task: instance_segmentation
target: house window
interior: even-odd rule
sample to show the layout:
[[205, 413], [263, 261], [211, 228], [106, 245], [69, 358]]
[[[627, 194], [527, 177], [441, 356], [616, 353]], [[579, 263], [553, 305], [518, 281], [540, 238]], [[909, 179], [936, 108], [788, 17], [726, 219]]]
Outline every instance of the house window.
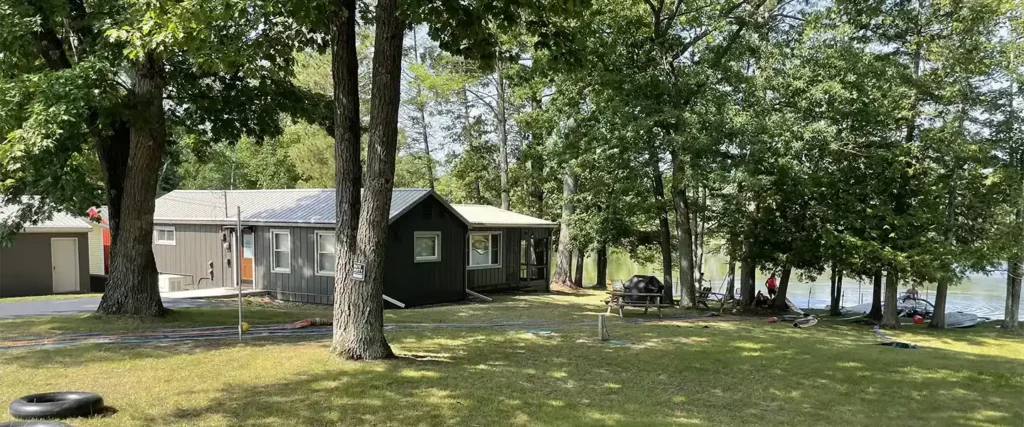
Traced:
[[415, 262], [435, 262], [440, 261], [440, 254], [441, 232], [415, 232], [414, 237], [414, 252]]
[[291, 244], [290, 233], [285, 230], [273, 230], [272, 235], [273, 252], [272, 259], [272, 271], [282, 273], [289, 273], [291, 265]]
[[493, 268], [500, 267], [501, 243], [501, 232], [471, 232], [469, 239], [469, 267], [474, 268]]
[[155, 226], [153, 233], [153, 238], [154, 244], [161, 245], [176, 245], [176, 233], [174, 227], [162, 226]]
[[318, 231], [316, 234], [316, 245], [317, 253], [316, 255], [317, 275], [334, 275], [336, 268], [335, 235], [333, 232], [323, 231]]

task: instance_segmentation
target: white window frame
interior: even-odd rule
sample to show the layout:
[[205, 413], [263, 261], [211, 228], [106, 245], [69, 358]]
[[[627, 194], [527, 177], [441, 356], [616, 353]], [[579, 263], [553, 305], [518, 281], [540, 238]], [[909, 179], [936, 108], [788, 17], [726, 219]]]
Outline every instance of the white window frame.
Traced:
[[[335, 233], [331, 231], [316, 231], [314, 238], [315, 263], [315, 275], [320, 276], [328, 276], [332, 277], [335, 276], [335, 271], [320, 271], [320, 265], [319, 261], [321, 254], [319, 247], [319, 241], [322, 235], [327, 235], [331, 236], [337, 239]], [[335, 258], [337, 255], [336, 250], [335, 252]], [[335, 269], [337, 268], [335, 264]]]
[[[154, 226], [153, 235], [153, 243], [157, 245], [176, 246], [176, 230], [174, 226]], [[168, 231], [172, 233], [172, 240], [164, 240], [159, 238], [160, 231]]]
[[[274, 273], [278, 273], [287, 274], [291, 272], [292, 257], [291, 256], [294, 247], [291, 235], [290, 230], [280, 229], [271, 230], [271, 271]], [[289, 240], [288, 257], [289, 260], [287, 268], [282, 268], [276, 265], [277, 260], [276, 253], [284, 251], [276, 249], [277, 247], [276, 243], [278, 236], [282, 234], [287, 235]]]
[[[501, 268], [502, 264], [502, 255], [504, 240], [501, 231], [477, 231], [469, 233], [467, 243], [467, 253], [469, 253], [467, 261], [467, 269], [486, 269]], [[493, 243], [493, 235], [499, 235], [498, 260], [497, 264], [487, 264], [473, 265], [471, 251], [473, 251], [472, 244], [473, 236], [485, 235], [488, 236], [489, 247], [488, 254], [488, 261], [490, 261], [490, 253], [496, 248], [490, 247]]]
[[[441, 262], [441, 243], [442, 239], [440, 231], [416, 231], [414, 234], [413, 247], [414, 245], [414, 263]], [[416, 239], [422, 237], [435, 237], [435, 255], [431, 257], [420, 257], [415, 254], [416, 245]]]

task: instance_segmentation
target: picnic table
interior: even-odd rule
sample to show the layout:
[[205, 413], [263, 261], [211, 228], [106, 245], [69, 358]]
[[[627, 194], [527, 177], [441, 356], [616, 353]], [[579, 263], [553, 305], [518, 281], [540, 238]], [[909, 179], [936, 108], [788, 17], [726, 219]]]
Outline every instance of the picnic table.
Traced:
[[641, 293], [614, 291], [608, 293], [611, 297], [605, 301], [608, 308], [606, 314], [610, 314], [613, 308], [617, 308], [620, 316], [623, 316], [622, 308], [627, 307], [644, 308], [644, 314], [647, 314], [650, 308], [654, 308], [657, 310], [659, 317], [663, 317], [661, 307], [671, 307], [671, 304], [663, 304], [661, 301], [663, 295], [659, 293]]

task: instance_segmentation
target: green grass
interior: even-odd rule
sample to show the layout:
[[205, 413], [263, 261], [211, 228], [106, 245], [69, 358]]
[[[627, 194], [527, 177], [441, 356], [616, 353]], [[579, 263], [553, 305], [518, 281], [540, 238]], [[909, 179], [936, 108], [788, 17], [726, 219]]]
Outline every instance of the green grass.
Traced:
[[[389, 340], [401, 359], [382, 362], [346, 362], [329, 356], [326, 341], [261, 340], [138, 347], [99, 345], [0, 352], [0, 404], [28, 393], [50, 390], [87, 390], [101, 393], [118, 412], [106, 418], [74, 420], [76, 427], [169, 425], [184, 426], [330, 426], [337, 425], [451, 426], [676, 425], [738, 426], [905, 425], [1024, 426], [1024, 339], [1003, 336], [993, 327], [937, 332], [914, 327], [890, 335], [923, 345], [918, 351], [868, 345], [876, 341], [868, 328], [826, 320], [809, 329], [795, 329], [786, 324], [764, 324], [760, 319], [676, 321], [635, 324], [609, 319], [614, 344], [595, 341], [595, 326], [574, 321], [591, 320], [601, 309], [598, 296], [505, 296], [494, 303], [387, 311], [387, 323], [470, 323], [545, 319], [573, 321], [544, 327], [550, 334], [513, 327], [460, 329], [400, 329], [388, 331]], [[232, 308], [180, 309], [166, 320], [145, 322], [87, 317], [37, 318], [35, 327], [20, 320], [0, 321], [0, 336], [26, 336], [50, 331], [133, 330], [235, 322]], [[250, 301], [246, 316], [256, 323], [277, 323], [329, 313], [326, 309], [287, 305], [270, 307]], [[627, 317], [657, 318], [632, 310]]]
[[75, 293], [73, 294], [61, 294], [37, 296], [17, 297], [8, 297], [0, 298], [0, 304], [6, 303], [31, 301], [52, 300], [62, 300], [83, 298], [92, 297], [101, 297], [103, 293]]

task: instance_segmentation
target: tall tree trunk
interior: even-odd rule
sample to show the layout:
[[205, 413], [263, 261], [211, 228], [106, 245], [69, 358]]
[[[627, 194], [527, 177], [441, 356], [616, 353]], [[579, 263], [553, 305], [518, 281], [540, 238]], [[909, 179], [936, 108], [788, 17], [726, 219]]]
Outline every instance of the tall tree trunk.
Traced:
[[736, 268], [736, 263], [735, 256], [730, 254], [729, 257], [727, 275], [726, 279], [725, 300], [730, 301], [735, 298]]
[[496, 105], [496, 114], [499, 145], [499, 168], [501, 192], [501, 208], [506, 210], [510, 209], [509, 170], [508, 149], [507, 115], [506, 104], [506, 94], [505, 81], [503, 76], [501, 67], [499, 65], [496, 75], [497, 96]]
[[[118, 223], [114, 228], [110, 265], [111, 273], [97, 312], [110, 315], [161, 316], [165, 311], [159, 294], [157, 269], [152, 249], [153, 221], [159, 168], [162, 161], [166, 145], [166, 127], [163, 105], [165, 85], [164, 61], [152, 52], [147, 52], [133, 70], [131, 76], [133, 105], [130, 122], [129, 151], [122, 184], [119, 211], [115, 219]], [[109, 175], [108, 180], [117, 178]]]
[[686, 295], [691, 307], [696, 307], [696, 293], [694, 287], [694, 272], [693, 241], [690, 218], [690, 203], [687, 196], [687, 187], [682, 183], [684, 173], [682, 161], [675, 152], [671, 152], [671, 158], [673, 169], [673, 179], [672, 190], [676, 220], [677, 234], [680, 262], [680, 287], [682, 291]]
[[365, 264], [365, 280], [357, 280], [348, 272], [338, 272], [345, 282], [341, 293], [336, 300], [342, 306], [335, 309], [342, 311], [343, 324], [339, 325], [333, 345], [336, 354], [355, 360], [372, 360], [388, 358], [394, 355], [386, 339], [383, 329], [383, 294], [384, 264], [389, 214], [393, 189], [398, 132], [398, 117], [400, 98], [402, 43], [406, 24], [399, 15], [399, 0], [379, 0], [376, 12], [376, 31], [373, 61], [371, 120], [363, 201], [360, 211], [356, 248], [353, 262]]
[[[429, 137], [429, 128], [427, 118], [427, 109], [428, 105], [424, 98], [423, 84], [418, 84], [416, 88], [417, 102], [416, 109], [419, 116], [419, 125], [425, 159], [429, 189], [435, 190], [435, 178], [434, 163], [431, 152]], [[418, 48], [418, 33], [414, 27], [412, 40], [413, 38], [414, 59], [416, 64], [423, 65]]]
[[1004, 311], [1004, 318], [1001, 327], [1004, 332], [1011, 332], [1016, 333], [1020, 331], [1020, 321], [1019, 316], [1021, 300], [1022, 282], [1021, 277], [1024, 276], [1024, 257], [1016, 257], [1018, 258], [1008, 260], [1008, 268], [1006, 285], [1006, 295]]
[[569, 224], [569, 220], [574, 213], [574, 206], [572, 201], [572, 197], [576, 192], [575, 178], [571, 170], [566, 165], [566, 169], [563, 179], [563, 204], [555, 271], [552, 281], [552, 285], [557, 285], [571, 287], [573, 286], [572, 273], [572, 261], [573, 253], [571, 241], [571, 232]]
[[596, 277], [595, 288], [600, 289], [607, 289], [608, 248], [607, 243], [600, 243], [596, 252]]
[[752, 254], [752, 243], [748, 237], [743, 236], [743, 251], [741, 257], [741, 274], [740, 278], [741, 304], [742, 307], [750, 307], [753, 305], [756, 292], [756, 266]]
[[901, 327], [899, 319], [899, 306], [897, 302], [898, 294], [898, 288], [899, 284], [898, 275], [894, 270], [891, 269], [886, 272], [885, 289], [885, 302], [882, 319], [880, 327], [891, 329], [897, 329]]
[[658, 158], [656, 154], [651, 154], [651, 170], [653, 183], [652, 192], [653, 197], [658, 210], [659, 224], [659, 240], [662, 258], [663, 282], [666, 289], [666, 301], [672, 302], [674, 297], [673, 292], [673, 273], [671, 238], [671, 231], [669, 221], [667, 208], [665, 202], [665, 193], [662, 173], [659, 166]]
[[830, 316], [838, 316], [842, 315], [841, 308], [842, 295], [843, 289], [842, 290], [843, 273], [842, 269], [837, 268], [836, 264], [833, 262], [832, 267], [831, 282], [830, 305]]
[[873, 282], [872, 293], [872, 301], [870, 310], [866, 316], [869, 319], [876, 321], [881, 321], [882, 317], [882, 303], [883, 281], [883, 271], [879, 268], [875, 270], [872, 278]]
[[335, 109], [334, 139], [336, 204], [336, 259], [333, 322], [334, 327], [331, 353], [345, 356], [347, 335], [351, 329], [358, 327], [346, 310], [358, 296], [352, 294], [356, 289], [350, 286], [355, 256], [361, 204], [362, 181], [360, 103], [358, 77], [358, 59], [356, 47], [356, 0], [337, 0], [337, 12], [331, 19], [332, 74]]
[[574, 285], [577, 287], [582, 287], [583, 285], [584, 261], [585, 257], [585, 253], [583, 249], [578, 249], [575, 267]]
[[792, 267], [787, 261], [783, 266], [778, 286], [778, 292], [773, 302], [775, 311], [785, 312], [790, 310], [787, 301], [788, 286], [790, 281], [792, 271]]

